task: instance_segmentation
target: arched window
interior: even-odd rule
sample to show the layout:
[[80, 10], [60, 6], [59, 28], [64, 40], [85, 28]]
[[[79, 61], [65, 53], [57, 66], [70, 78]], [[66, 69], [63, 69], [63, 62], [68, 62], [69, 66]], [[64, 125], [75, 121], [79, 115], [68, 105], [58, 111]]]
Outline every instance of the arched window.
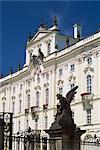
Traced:
[[27, 99], [27, 108], [30, 108], [30, 94], [28, 94]]
[[50, 55], [51, 48], [51, 44], [49, 43], [48, 42], [47, 49], [47, 54]]
[[91, 75], [88, 75], [87, 78], [87, 92], [90, 93], [92, 92], [92, 80]]
[[46, 92], [46, 104], [49, 104], [49, 89], [47, 87]]
[[37, 92], [36, 95], [36, 106], [39, 106], [39, 92]]

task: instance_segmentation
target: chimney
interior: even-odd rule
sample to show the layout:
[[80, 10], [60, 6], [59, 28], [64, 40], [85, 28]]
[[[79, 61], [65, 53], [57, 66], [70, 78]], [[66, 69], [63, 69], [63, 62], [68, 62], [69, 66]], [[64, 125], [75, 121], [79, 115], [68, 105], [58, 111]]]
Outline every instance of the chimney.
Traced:
[[74, 34], [74, 38], [79, 38], [79, 37], [78, 37], [80, 33], [80, 37], [81, 39], [82, 36], [81, 25], [77, 23], [74, 25], [73, 24]]

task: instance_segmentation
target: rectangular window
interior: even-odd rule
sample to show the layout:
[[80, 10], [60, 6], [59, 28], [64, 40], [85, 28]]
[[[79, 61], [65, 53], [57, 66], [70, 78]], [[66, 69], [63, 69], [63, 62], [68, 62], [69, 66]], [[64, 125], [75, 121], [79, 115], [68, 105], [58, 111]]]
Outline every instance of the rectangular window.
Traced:
[[87, 110], [87, 124], [91, 124], [91, 109], [89, 110]]
[[73, 84], [70, 84], [70, 89], [73, 89], [75, 86], [74, 82]]
[[26, 123], [26, 129], [28, 129], [29, 125], [29, 120], [27, 118]]
[[63, 74], [63, 70], [61, 69], [59, 69], [59, 76], [62, 76]]
[[22, 83], [20, 86], [20, 91], [22, 91]]
[[48, 118], [49, 117], [45, 116], [45, 129], [49, 128], [48, 127]]
[[19, 113], [21, 113], [22, 102], [23, 101], [19, 100]]
[[12, 105], [12, 112], [14, 115], [15, 111], [15, 102], [13, 102]]
[[47, 87], [46, 92], [46, 104], [49, 104], [49, 89]]
[[39, 106], [39, 92], [37, 92], [36, 95], [36, 106]]
[[15, 87], [13, 87], [13, 93], [15, 93]]
[[20, 120], [18, 123], [18, 130], [20, 133]]
[[3, 112], [5, 112], [5, 102], [3, 102]]
[[29, 110], [30, 106], [30, 94], [28, 94], [27, 97], [27, 107]]
[[38, 119], [36, 119], [35, 124], [35, 128], [37, 131], [38, 127]]
[[63, 88], [61, 86], [59, 89], [59, 94], [63, 95]]
[[72, 64], [70, 66], [70, 71], [74, 71], [75, 70], [75, 66], [76, 65]]

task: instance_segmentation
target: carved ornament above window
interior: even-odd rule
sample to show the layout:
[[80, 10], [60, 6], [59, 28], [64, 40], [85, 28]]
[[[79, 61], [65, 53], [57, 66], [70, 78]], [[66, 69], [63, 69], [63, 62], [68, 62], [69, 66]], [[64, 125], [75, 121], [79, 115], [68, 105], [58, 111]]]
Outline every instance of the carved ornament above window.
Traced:
[[76, 77], [74, 76], [70, 76], [69, 79], [70, 83], [71, 82], [76, 80]]
[[30, 91], [30, 89], [28, 89], [27, 88], [26, 93], [29, 93]]
[[12, 100], [13, 100], [17, 97], [14, 96], [12, 96]]
[[88, 67], [87, 66], [84, 70], [85, 74], [86, 73], [89, 71], [92, 71], [90, 72], [94, 73], [94, 68]]
[[65, 82], [62, 80], [58, 80], [57, 84], [60, 85], [61, 83], [61, 85]]
[[6, 97], [2, 97], [2, 100], [6, 100]]
[[48, 87], [49, 85], [48, 81], [47, 83], [44, 84], [44, 87]]

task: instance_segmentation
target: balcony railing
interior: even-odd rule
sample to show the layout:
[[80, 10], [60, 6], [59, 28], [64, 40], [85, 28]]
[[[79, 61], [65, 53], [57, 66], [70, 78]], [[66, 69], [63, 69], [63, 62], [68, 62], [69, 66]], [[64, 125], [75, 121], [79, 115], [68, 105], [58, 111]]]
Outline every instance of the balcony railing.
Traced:
[[48, 108], [48, 104], [44, 104], [43, 106], [43, 110], [46, 110]]

